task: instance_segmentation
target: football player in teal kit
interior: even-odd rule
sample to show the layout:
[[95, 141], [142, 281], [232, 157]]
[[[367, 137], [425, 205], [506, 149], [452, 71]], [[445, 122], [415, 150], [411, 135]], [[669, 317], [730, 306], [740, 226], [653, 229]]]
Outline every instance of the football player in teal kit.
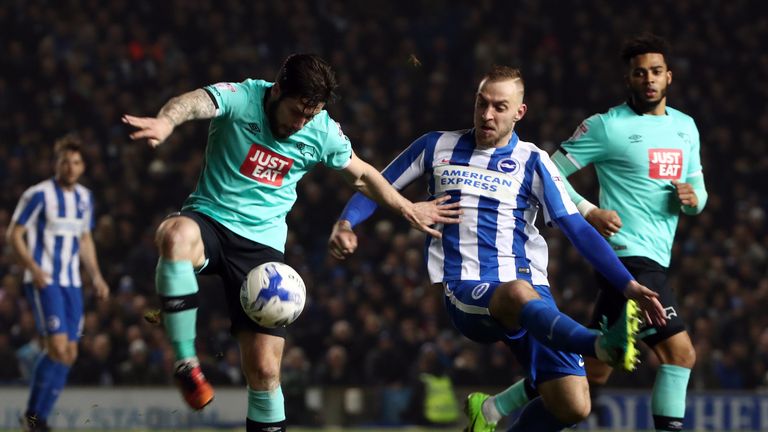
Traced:
[[339, 171], [356, 189], [401, 214], [415, 227], [433, 235], [439, 235], [430, 225], [437, 223], [457, 223], [457, 204], [442, 205], [447, 198], [424, 203], [412, 203], [404, 198], [370, 165], [357, 158], [347, 137], [323, 108], [335, 98], [336, 79], [329, 65], [316, 55], [298, 54], [286, 58], [274, 82], [248, 79], [240, 83], [218, 83], [173, 98], [164, 105], [156, 117], [141, 118], [125, 115], [122, 121], [138, 129], [131, 134], [132, 139], [146, 139], [154, 147], [163, 142], [179, 124], [192, 119], [211, 119], [204, 163], [196, 189], [186, 200], [181, 211], [168, 217], [158, 228], [156, 237], [160, 255], [156, 271], [156, 288], [162, 302], [163, 321], [177, 358], [175, 378], [185, 400], [194, 409], [201, 409], [212, 401], [214, 392], [201, 371], [194, 347], [198, 288], [195, 274], [219, 274], [224, 281], [233, 334], [237, 339], [242, 353], [242, 367], [248, 383], [247, 431], [285, 431], [285, 412], [279, 377], [286, 328], [262, 328], [246, 316], [239, 303], [239, 288], [249, 270], [265, 262], [282, 261], [287, 229], [285, 218], [296, 199], [296, 183], [319, 162]]
[[[594, 164], [600, 186], [599, 209], [569, 187], [569, 194], [581, 213], [609, 242], [626, 267], [640, 283], [658, 292], [666, 313], [666, 324], [642, 327], [639, 336], [656, 354], [661, 364], [657, 373], [652, 396], [652, 412], [656, 431], [680, 431], [683, 427], [688, 379], [695, 362], [695, 352], [681, 316], [675, 296], [667, 284], [667, 276], [672, 246], [680, 212], [690, 215], [699, 214], [704, 208], [707, 198], [699, 151], [699, 132], [691, 117], [667, 105], [666, 94], [673, 77], [668, 65], [669, 49], [666, 40], [647, 33], [627, 41], [622, 51], [622, 59], [626, 67], [627, 102], [609, 109], [607, 113], [593, 115], [582, 123], [571, 138], [564, 142], [551, 158], [566, 177], [589, 164]], [[527, 399], [524, 383], [519, 382], [507, 390], [489, 399], [484, 413], [493, 421], [522, 405]], [[611, 322], [626, 299], [614, 295], [605, 278], [596, 275], [600, 292], [593, 315], [592, 327], [596, 327], [603, 315]], [[587, 372], [592, 387], [604, 384], [612, 372], [611, 367], [594, 359], [586, 358]]]

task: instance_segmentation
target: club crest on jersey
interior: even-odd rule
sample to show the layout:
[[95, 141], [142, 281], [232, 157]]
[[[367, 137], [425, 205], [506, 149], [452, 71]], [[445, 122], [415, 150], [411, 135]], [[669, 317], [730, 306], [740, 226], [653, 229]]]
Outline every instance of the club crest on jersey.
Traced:
[[681, 174], [683, 163], [683, 154], [681, 149], [648, 149], [649, 167], [649, 177], [653, 179], [673, 180], [677, 180], [681, 178]]
[[253, 143], [247, 155], [240, 168], [240, 173], [258, 182], [274, 186], [281, 186], [284, 178], [294, 163], [293, 159], [287, 157], [274, 152], [258, 144]]
[[89, 205], [87, 201], [81, 200], [82, 201], [78, 201], [77, 206], [78, 212], [83, 213], [87, 211], [89, 207]]
[[311, 157], [314, 155], [314, 148], [313, 148], [308, 145], [304, 143], [298, 142], [295, 143], [295, 144], [300, 153], [304, 156]]
[[500, 160], [497, 164], [497, 170], [503, 172], [514, 175], [519, 171], [521, 164], [517, 160], [510, 158], [505, 158]]
[[55, 315], [52, 315], [47, 318], [47, 326], [49, 331], [54, 331], [58, 330], [61, 326], [61, 321], [59, 317]]

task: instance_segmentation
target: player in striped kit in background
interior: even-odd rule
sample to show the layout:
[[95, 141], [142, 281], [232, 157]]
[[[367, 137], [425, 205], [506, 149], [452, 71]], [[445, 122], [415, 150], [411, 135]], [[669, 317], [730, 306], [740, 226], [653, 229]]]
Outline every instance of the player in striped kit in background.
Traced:
[[25, 292], [33, 309], [38, 329], [43, 337], [43, 350], [33, 372], [30, 394], [26, 411], [20, 421], [25, 432], [50, 431], [47, 420], [60, 393], [65, 385], [69, 371], [77, 356], [77, 345], [82, 328], [83, 306], [82, 281], [80, 275], [81, 260], [90, 277], [97, 297], [105, 300], [110, 292], [98, 266], [95, 247], [91, 234], [94, 225], [93, 196], [90, 190], [77, 183], [85, 169], [81, 144], [75, 136], [66, 136], [55, 143], [55, 176], [28, 188], [23, 194], [13, 215], [8, 233], [9, 243], [25, 269], [24, 276]]
[[[445, 292], [445, 303], [454, 325], [467, 337], [481, 343], [504, 342], [513, 350], [541, 395], [528, 404], [511, 431], [557, 431], [583, 420], [590, 412], [589, 392], [582, 355], [598, 358], [618, 368], [633, 369], [637, 354], [634, 345], [635, 318], [638, 312], [634, 302], [630, 302], [615, 325], [596, 334], [559, 312], [550, 292], [547, 279], [547, 246], [534, 224], [539, 207], [543, 208], [546, 222], [558, 225], [578, 249], [611, 283], [622, 295], [637, 301], [650, 322], [663, 322], [663, 310], [654, 292], [636, 282], [620, 262], [607, 243], [581, 216], [568, 195], [557, 170], [547, 154], [531, 143], [520, 140], [513, 130], [515, 123], [524, 116], [527, 108], [523, 101], [523, 82], [519, 69], [497, 66], [486, 75], [477, 89], [473, 129], [453, 132], [431, 132], [416, 140], [385, 169], [383, 175], [399, 190], [427, 173], [430, 198], [444, 202], [460, 202], [463, 215], [459, 225], [437, 225], [443, 238], [427, 237], [426, 258], [430, 281]], [[375, 212], [376, 204], [357, 193], [350, 201], [334, 227], [329, 244], [331, 254], [341, 260], [355, 251], [358, 242], [352, 228]], [[483, 416], [472, 415], [468, 430], [491, 430], [495, 425], [485, 425]], [[467, 406], [476, 408], [483, 401], [470, 399]]]

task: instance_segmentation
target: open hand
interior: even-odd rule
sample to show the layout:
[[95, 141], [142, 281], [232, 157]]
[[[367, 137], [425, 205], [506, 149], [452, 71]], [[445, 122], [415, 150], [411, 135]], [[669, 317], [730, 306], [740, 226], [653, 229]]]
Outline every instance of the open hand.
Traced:
[[166, 140], [168, 136], [172, 133], [174, 126], [170, 120], [164, 117], [137, 117], [125, 114], [122, 118], [122, 122], [138, 129], [129, 135], [132, 140], [137, 140], [145, 138], [152, 147], [156, 147]]
[[637, 281], [633, 280], [628, 283], [624, 293], [627, 298], [635, 300], [641, 310], [644, 314], [645, 320], [649, 325], [663, 326], [666, 322], [665, 311], [658, 298], [659, 294], [640, 284]]
[[452, 197], [447, 194], [430, 201], [425, 201], [412, 204], [409, 208], [403, 209], [403, 215], [410, 223], [415, 228], [437, 238], [442, 238], [441, 232], [430, 227], [435, 224], [456, 224], [461, 221], [460, 216], [463, 212], [459, 201], [453, 203], [445, 204]]

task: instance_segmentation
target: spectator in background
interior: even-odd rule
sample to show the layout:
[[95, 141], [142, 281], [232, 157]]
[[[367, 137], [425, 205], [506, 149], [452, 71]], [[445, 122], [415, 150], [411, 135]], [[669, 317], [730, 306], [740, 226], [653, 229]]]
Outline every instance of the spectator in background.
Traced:
[[323, 362], [318, 365], [315, 381], [323, 387], [332, 386], [343, 386], [354, 385], [359, 382], [355, 367], [351, 366], [348, 361], [347, 351], [343, 346], [337, 345], [333, 345], [327, 351]]
[[408, 408], [404, 415], [412, 423], [425, 426], [442, 427], [454, 425], [459, 417], [459, 407], [453, 387], [453, 381], [439, 361], [436, 346], [432, 343], [425, 343], [422, 347], [409, 378], [409, 385], [411, 392]]
[[307, 391], [312, 382], [310, 365], [303, 351], [300, 347], [295, 346], [286, 350], [286, 354], [282, 364], [282, 385], [285, 398], [287, 417], [291, 419], [291, 424], [304, 425], [313, 425], [317, 423], [316, 418], [317, 414], [313, 412], [307, 407], [306, 400]]

